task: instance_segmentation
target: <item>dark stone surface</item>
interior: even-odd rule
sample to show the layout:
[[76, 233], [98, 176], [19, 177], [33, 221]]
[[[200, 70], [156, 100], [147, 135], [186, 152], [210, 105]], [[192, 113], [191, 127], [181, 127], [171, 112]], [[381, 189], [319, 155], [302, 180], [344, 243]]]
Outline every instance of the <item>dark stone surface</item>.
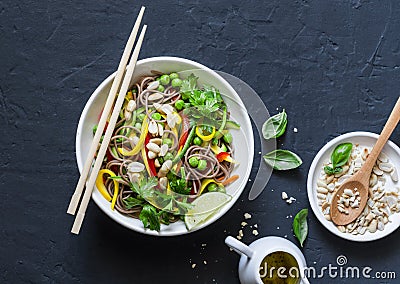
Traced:
[[[224, 238], [229, 234], [236, 235], [245, 212], [253, 213], [251, 224], [258, 223], [260, 236], [279, 235], [295, 241], [291, 231], [291, 219], [286, 217], [309, 205], [306, 195], [306, 175], [314, 154], [330, 139], [342, 133], [355, 130], [379, 131], [399, 94], [400, 56], [400, 5], [398, 1], [376, 0], [310, 1], [227, 1], [148, 1], [145, 20], [149, 27], [140, 57], [171, 55], [189, 58], [215, 69], [231, 73], [249, 83], [260, 95], [271, 112], [275, 113], [277, 107], [286, 109], [289, 115], [289, 130], [279, 142], [282, 147], [296, 151], [305, 161], [297, 171], [274, 174], [264, 193], [254, 202], [247, 201], [248, 187], [234, 207], [221, 219], [204, 230], [177, 238], [154, 238], [132, 232], [113, 222], [92, 203], [89, 207], [83, 229], [78, 237], [69, 233], [73, 219], [65, 211], [78, 177], [75, 155], [75, 133], [80, 113], [95, 87], [116, 68], [132, 24], [143, 1], [0, 1], [0, 186], [0, 283], [238, 283], [237, 266], [239, 257], [224, 245]], [[384, 239], [370, 243], [353, 243], [336, 237], [324, 229], [314, 216], [309, 214], [310, 234], [303, 251], [309, 263], [320, 267], [335, 262], [338, 255], [346, 255], [350, 265], [371, 266], [375, 270], [395, 271], [400, 278], [400, 231]], [[282, 189], [297, 197], [297, 202], [288, 207], [279, 197]], [[365, 280], [340, 279], [330, 280], [326, 278], [312, 283], [364, 283]], [[248, 243], [256, 239], [246, 228], [244, 241]], [[400, 132], [398, 128], [391, 139], [400, 144]], [[367, 283], [398, 283], [399, 280], [379, 281], [375, 279]], [[293, 133], [292, 127], [298, 127], [299, 133]], [[191, 269], [191, 262], [198, 265]]]

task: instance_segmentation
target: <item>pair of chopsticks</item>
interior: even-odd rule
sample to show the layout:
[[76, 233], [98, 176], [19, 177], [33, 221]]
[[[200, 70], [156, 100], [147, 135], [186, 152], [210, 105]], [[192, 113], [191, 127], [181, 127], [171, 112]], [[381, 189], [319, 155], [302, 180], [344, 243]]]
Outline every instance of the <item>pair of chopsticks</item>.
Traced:
[[[141, 22], [144, 13], [145, 7], [142, 7], [129, 37], [126, 45], [114, 79], [95, 134], [86, 160], [79, 180], [74, 193], [71, 199], [67, 212], [74, 216], [83, 192], [84, 193], [71, 232], [78, 235], [84, 218], [87, 207], [89, 203], [98, 173], [100, 169], [110, 141], [121, 109], [124, 101], [125, 96], [129, 88], [130, 83], [137, 61], [147, 27], [145, 24], [142, 29], [132, 54], [132, 51]], [[98, 146], [111, 110], [114, 105], [103, 140], [98, 150]], [[98, 152], [91, 173], [90, 171], [97, 149]], [[132, 55], [128, 65], [127, 65], [131, 52]], [[115, 102], [116, 95], [117, 98]]]

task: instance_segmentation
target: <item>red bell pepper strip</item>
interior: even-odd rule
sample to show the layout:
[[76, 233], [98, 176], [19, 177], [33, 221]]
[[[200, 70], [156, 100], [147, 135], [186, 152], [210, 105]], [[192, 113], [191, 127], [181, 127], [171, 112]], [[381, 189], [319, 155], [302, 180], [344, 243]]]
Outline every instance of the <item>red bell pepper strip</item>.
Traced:
[[229, 153], [225, 152], [220, 152], [220, 153], [216, 155], [217, 160], [220, 162], [224, 161], [225, 160], [229, 157], [230, 157]]
[[147, 134], [143, 147], [144, 147], [146, 155], [147, 156], [142, 158], [146, 158], [149, 166], [150, 174], [152, 176], [157, 176], [157, 172], [156, 170], [155, 163], [154, 159], [149, 159], [148, 156], [148, 150], [146, 146], [149, 142], [151, 138], [150, 134]]
[[187, 116], [188, 115], [181, 114], [182, 120], [182, 125], [181, 136], [179, 140], [178, 147], [177, 149], [179, 149], [185, 145], [189, 132], [190, 126], [190, 121]]

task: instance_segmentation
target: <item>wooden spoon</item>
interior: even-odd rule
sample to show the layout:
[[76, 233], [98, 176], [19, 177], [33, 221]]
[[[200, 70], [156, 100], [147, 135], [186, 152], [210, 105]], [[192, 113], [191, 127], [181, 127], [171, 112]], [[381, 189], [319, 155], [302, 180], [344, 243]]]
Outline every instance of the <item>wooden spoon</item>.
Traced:
[[[367, 203], [369, 195], [369, 183], [372, 170], [381, 151], [395, 128], [399, 122], [400, 118], [400, 96], [391, 114], [378, 139], [367, 159], [359, 171], [343, 183], [334, 194], [332, 200], [330, 208], [331, 216], [331, 220], [337, 225], [346, 225], [354, 221], [363, 211]], [[353, 191], [354, 195], [358, 191], [361, 198], [358, 208], [352, 208], [351, 206], [344, 208], [347, 210], [348, 214], [339, 211], [338, 206], [338, 201], [343, 194], [345, 189], [349, 189]]]

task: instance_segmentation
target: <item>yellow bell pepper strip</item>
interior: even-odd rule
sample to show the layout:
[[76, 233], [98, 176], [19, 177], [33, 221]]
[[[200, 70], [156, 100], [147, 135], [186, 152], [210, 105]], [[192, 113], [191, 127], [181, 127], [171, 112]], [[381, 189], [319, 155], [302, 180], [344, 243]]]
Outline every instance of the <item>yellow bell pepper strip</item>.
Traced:
[[118, 151], [124, 156], [131, 156], [135, 155], [139, 153], [143, 145], [148, 132], [148, 126], [147, 115], [146, 115], [143, 121], [141, 129], [141, 134], [139, 140], [137, 144], [132, 150], [128, 151], [127, 151], [123, 148], [118, 148]]
[[178, 136], [178, 132], [176, 126], [170, 130], [174, 133], [174, 134], [177, 138]]
[[[112, 198], [108, 192], [104, 184], [103, 180], [103, 176], [104, 174], [108, 174], [112, 177], [116, 176], [113, 171], [106, 169], [102, 169], [104, 170], [100, 170], [96, 179], [96, 186], [99, 191], [105, 199], [109, 202], [113, 199]], [[118, 182], [114, 180], [114, 188], [117, 189], [118, 187]]]
[[219, 183], [217, 182], [213, 179], [203, 179], [202, 181], [198, 195], [201, 195], [205, 189], [210, 183], [214, 183], [219, 187], [223, 187], [222, 183]]
[[182, 118], [177, 112], [173, 112], [173, 114], [177, 116], [178, 120], [177, 120], [176, 124], [179, 125], [182, 123]]
[[212, 131], [211, 134], [207, 135], [203, 135], [201, 128], [198, 125], [196, 128], [196, 135], [202, 139], [204, 141], [210, 141], [214, 136], [216, 132], [215, 129], [215, 127], [212, 127]]
[[150, 177], [151, 175], [151, 173], [149, 167], [147, 156], [145, 149], [145, 147], [143, 147], [141, 151], [141, 155], [142, 155], [143, 162], [149, 175]]
[[214, 154], [218, 155], [219, 153], [224, 152], [218, 145], [211, 145], [210, 149], [211, 147], [211, 149], [214, 153]]
[[116, 201], [119, 193], [119, 189], [118, 182], [114, 181], [114, 191], [112, 200], [111, 205], [111, 209], [114, 210]]
[[168, 181], [167, 186], [167, 194], [170, 195], [172, 191], [170, 185]]
[[133, 99], [133, 95], [132, 91], [128, 91], [127, 94], [126, 98], [129, 100], [132, 100]]

